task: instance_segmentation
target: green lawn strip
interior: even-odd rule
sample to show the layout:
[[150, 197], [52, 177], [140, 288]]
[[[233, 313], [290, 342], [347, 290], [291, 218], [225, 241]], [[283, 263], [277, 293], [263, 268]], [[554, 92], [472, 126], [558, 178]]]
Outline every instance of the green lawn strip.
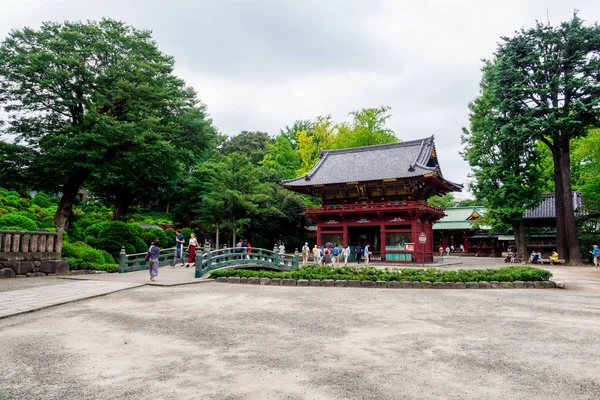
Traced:
[[268, 270], [244, 269], [226, 269], [211, 271], [210, 278], [227, 277], [247, 277], [293, 279], [302, 279], [323, 280], [328, 279], [341, 280], [400, 281], [463, 282], [497, 281], [502, 282], [527, 281], [540, 281], [547, 280], [552, 277], [552, 272], [540, 268], [514, 266], [495, 269], [442, 270], [431, 268], [424, 269], [406, 268], [393, 268], [379, 269], [371, 267], [343, 267], [333, 268], [322, 266], [307, 265], [289, 272], [283, 272]]
[[95, 271], [118, 272], [119, 270], [119, 264], [102, 264], [98, 263], [88, 262], [74, 258], [63, 258], [69, 265], [69, 270], [90, 270]]

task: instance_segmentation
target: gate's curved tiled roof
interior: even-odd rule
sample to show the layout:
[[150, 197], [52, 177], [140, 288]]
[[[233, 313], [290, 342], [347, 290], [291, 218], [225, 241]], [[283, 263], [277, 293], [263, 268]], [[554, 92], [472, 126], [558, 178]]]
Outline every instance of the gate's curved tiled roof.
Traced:
[[[441, 170], [437, 158], [432, 156], [435, 152], [434, 136], [416, 140], [395, 143], [336, 150], [321, 151], [320, 159], [307, 175], [294, 179], [281, 181], [283, 185], [289, 187], [320, 185], [354, 182], [358, 182], [419, 177], [436, 172], [442, 178]], [[462, 190], [462, 185], [450, 182], [458, 190]]]

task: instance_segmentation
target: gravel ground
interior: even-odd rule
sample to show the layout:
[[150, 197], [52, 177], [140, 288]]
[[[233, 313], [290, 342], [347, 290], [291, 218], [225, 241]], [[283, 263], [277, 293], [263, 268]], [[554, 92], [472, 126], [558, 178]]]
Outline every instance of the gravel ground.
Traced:
[[301, 287], [274, 287], [214, 283], [166, 288], [145, 287], [0, 320], [0, 399], [329, 399], [348, 398], [387, 399], [600, 399], [600, 345], [600, 291], [554, 290], [412, 290]]

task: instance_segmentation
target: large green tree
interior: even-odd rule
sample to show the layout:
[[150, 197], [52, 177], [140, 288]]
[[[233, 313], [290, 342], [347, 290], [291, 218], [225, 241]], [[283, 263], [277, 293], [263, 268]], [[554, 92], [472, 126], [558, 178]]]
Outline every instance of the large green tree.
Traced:
[[32, 171], [31, 165], [37, 156], [36, 152], [32, 149], [28, 147], [0, 140], [0, 186], [9, 189], [24, 193], [28, 190], [34, 187], [39, 187], [38, 182], [38, 177], [40, 177], [40, 172]]
[[148, 31], [141, 31], [118, 21], [104, 19], [99, 22], [86, 22], [45, 23], [37, 30], [28, 28], [12, 31], [0, 45], [0, 100], [3, 104], [9, 133], [38, 151], [37, 163], [40, 169], [52, 171], [52, 181], [63, 194], [54, 221], [58, 228], [68, 227], [72, 214], [72, 207], [78, 191], [91, 175], [105, 170], [108, 165], [115, 163], [129, 169], [135, 169], [135, 154], [143, 153], [149, 143], [166, 141], [177, 149], [178, 158], [193, 157], [209, 125], [204, 118], [203, 107], [197, 100], [195, 92], [173, 74], [174, 59], [160, 51]]
[[500, 131], [503, 137], [518, 144], [523, 143], [536, 146], [532, 141], [541, 141], [550, 149], [553, 158], [556, 199], [556, 222], [558, 251], [565, 259], [578, 263], [581, 259], [574, 217], [571, 187], [570, 143], [574, 139], [586, 135], [589, 127], [600, 125], [600, 85], [598, 81], [600, 73], [600, 28], [596, 25], [588, 26], [575, 14], [572, 19], [557, 26], [539, 23], [534, 28], [519, 30], [512, 38], [504, 37], [495, 54], [495, 67], [489, 77], [488, 84], [497, 102], [495, 106], [499, 112], [506, 115], [510, 129]]
[[437, 195], [430, 197], [427, 201], [429, 205], [437, 207], [444, 209], [452, 208], [456, 206], [456, 201], [453, 194], [449, 193], [443, 195]]
[[526, 209], [539, 203], [541, 188], [539, 161], [535, 138], [517, 133], [508, 113], [500, 109], [497, 93], [490, 88], [490, 81], [496, 73], [496, 63], [487, 63], [484, 68], [480, 95], [470, 105], [470, 129], [464, 128], [462, 138], [465, 148], [463, 156], [472, 167], [472, 181], [468, 184], [475, 196], [487, 209], [485, 219], [493, 225], [505, 225], [512, 226], [518, 251], [522, 255], [526, 254], [525, 237], [523, 216]]
[[253, 165], [257, 165], [263, 158], [267, 151], [268, 145], [273, 144], [274, 140], [267, 133], [258, 131], [242, 131], [240, 134], [226, 138], [224, 142], [219, 146], [221, 154], [228, 155], [237, 152], [248, 156]]

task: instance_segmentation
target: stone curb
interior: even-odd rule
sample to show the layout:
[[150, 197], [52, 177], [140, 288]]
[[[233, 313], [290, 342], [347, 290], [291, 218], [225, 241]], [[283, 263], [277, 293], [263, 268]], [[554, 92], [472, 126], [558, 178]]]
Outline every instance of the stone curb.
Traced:
[[501, 282], [496, 281], [466, 282], [434, 282], [424, 281], [420, 282], [402, 281], [404, 282], [392, 281], [388, 282], [384, 281], [352, 280], [335, 280], [331, 279], [319, 280], [267, 278], [261, 278], [253, 277], [249, 278], [229, 277], [219, 277], [215, 281], [221, 283], [256, 284], [264, 285], [291, 286], [334, 287], [351, 287], [374, 288], [407, 289], [421, 288], [432, 289], [527, 289], [534, 288], [538, 289], [557, 288], [564, 289], [566, 284], [553, 281], [537, 281], [533, 282], [529, 281]]

